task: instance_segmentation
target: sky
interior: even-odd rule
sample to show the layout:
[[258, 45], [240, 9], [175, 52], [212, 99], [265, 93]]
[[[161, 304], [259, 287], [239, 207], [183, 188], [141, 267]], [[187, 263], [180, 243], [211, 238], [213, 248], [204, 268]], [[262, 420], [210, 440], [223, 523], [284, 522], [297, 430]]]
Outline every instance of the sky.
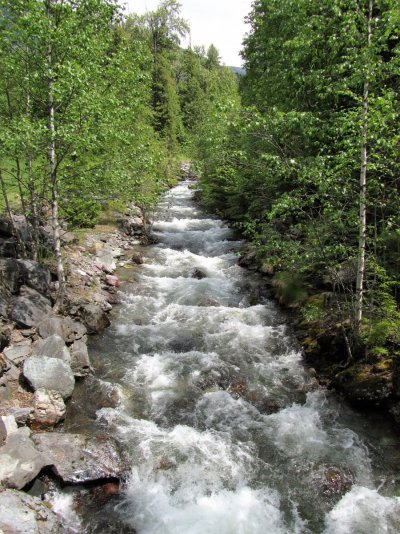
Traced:
[[[210, 44], [214, 44], [219, 51], [222, 62], [229, 66], [242, 66], [242, 60], [239, 54], [243, 38], [247, 28], [244, 22], [244, 17], [250, 12], [252, 0], [180, 0], [182, 17], [190, 23], [192, 46], [203, 45], [207, 48]], [[159, 4], [159, 0], [120, 0], [121, 5], [126, 4], [127, 12], [134, 12], [140, 14], [154, 10]]]

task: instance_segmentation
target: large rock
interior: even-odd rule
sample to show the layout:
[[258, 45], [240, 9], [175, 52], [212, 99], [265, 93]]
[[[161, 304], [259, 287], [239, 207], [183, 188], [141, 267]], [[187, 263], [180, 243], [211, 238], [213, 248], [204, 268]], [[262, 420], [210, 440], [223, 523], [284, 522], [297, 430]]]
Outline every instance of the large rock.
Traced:
[[2, 442], [6, 441], [10, 434], [17, 431], [18, 429], [17, 423], [14, 416], [12, 415], [7, 415], [5, 416], [0, 416], [0, 441]]
[[18, 293], [20, 285], [21, 285], [19, 280], [20, 276], [18, 262], [16, 259], [8, 258], [0, 258], [0, 285], [3, 294], [14, 294]]
[[89, 355], [86, 343], [79, 340], [74, 342], [70, 349], [71, 359], [71, 367], [73, 372], [75, 376], [82, 377], [88, 375], [91, 371], [91, 367], [90, 362]]
[[53, 358], [61, 359], [69, 364], [71, 363], [71, 355], [65, 343], [63, 338], [56, 334], [53, 334], [47, 338], [38, 342], [35, 348], [35, 356], [45, 356]]
[[14, 365], [18, 365], [25, 360], [28, 355], [30, 354], [31, 348], [32, 343], [30, 339], [28, 339], [21, 342], [12, 345], [4, 349], [4, 354], [8, 361], [13, 363]]
[[5, 445], [0, 448], [0, 483], [4, 486], [15, 489], [22, 489], [37, 476], [43, 467], [48, 464], [41, 453], [37, 449], [28, 434], [29, 430], [26, 428], [20, 428], [19, 430], [10, 434]]
[[40, 264], [31, 260], [17, 260], [19, 271], [20, 278], [23, 284], [32, 288], [44, 295], [48, 295], [51, 278], [50, 272], [47, 268]]
[[35, 427], [44, 428], [53, 427], [65, 418], [66, 406], [60, 393], [56, 391], [51, 391], [44, 389], [38, 389], [35, 393], [33, 399], [33, 411], [30, 415], [31, 421]]
[[54, 472], [66, 483], [72, 484], [93, 482], [94, 481], [120, 478], [126, 471], [126, 465], [122, 458], [119, 450], [115, 441], [109, 438], [103, 439], [74, 434], [60, 433], [36, 433], [32, 438], [38, 449], [48, 460]]
[[334, 387], [340, 391], [355, 405], [362, 408], [367, 408], [380, 406], [384, 405], [393, 394], [393, 373], [391, 368], [385, 369], [386, 368], [379, 369], [374, 366], [366, 364], [357, 364], [341, 372], [334, 378], [333, 383]]
[[8, 316], [8, 309], [9, 303], [7, 299], [6, 299], [2, 296], [0, 296], [0, 318], [7, 318]]
[[55, 334], [59, 336], [67, 343], [72, 343], [76, 340], [83, 339], [87, 332], [84, 325], [67, 317], [52, 316], [44, 319], [38, 326], [38, 332], [41, 337], [45, 339]]
[[111, 274], [115, 271], [116, 267], [116, 264], [114, 256], [111, 250], [106, 249], [101, 251], [100, 251], [97, 256], [96, 263], [101, 269], [107, 273]]
[[86, 327], [89, 334], [93, 334], [100, 333], [106, 328], [110, 325], [110, 321], [106, 313], [102, 310], [100, 306], [95, 304], [86, 304], [81, 306], [80, 311], [80, 315], [84, 324]]
[[23, 370], [24, 376], [34, 390], [43, 389], [51, 390], [59, 392], [64, 399], [71, 397], [75, 384], [75, 379], [69, 364], [59, 359], [43, 356], [29, 357], [24, 363]]
[[0, 532], [7, 534], [60, 534], [63, 530], [56, 515], [49, 507], [38, 498], [15, 490], [6, 490], [0, 493]]
[[34, 326], [41, 322], [45, 316], [50, 314], [52, 309], [50, 301], [35, 290], [26, 286], [21, 287], [20, 296], [12, 298], [12, 307], [10, 317], [19, 327], [29, 327]]

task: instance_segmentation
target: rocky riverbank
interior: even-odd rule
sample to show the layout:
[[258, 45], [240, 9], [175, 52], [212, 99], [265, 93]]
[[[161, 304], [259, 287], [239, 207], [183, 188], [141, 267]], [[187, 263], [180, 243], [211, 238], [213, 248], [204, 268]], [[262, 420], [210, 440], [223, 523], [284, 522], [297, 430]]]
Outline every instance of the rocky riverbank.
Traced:
[[[0, 219], [0, 473], [0, 528], [7, 532], [64, 532], [62, 521], [41, 498], [54, 483], [65, 485], [88, 485], [105, 489], [100, 496], [115, 494], [127, 468], [117, 443], [109, 436], [90, 437], [59, 430], [66, 416], [68, 404], [77, 383], [82, 383], [81, 388], [93, 388], [94, 379], [87, 346], [88, 336], [102, 332], [110, 323], [109, 313], [113, 305], [118, 303], [118, 289], [120, 282], [114, 271], [121, 265], [142, 263], [141, 254], [133, 248], [147, 240], [150, 222], [139, 208], [132, 204], [124, 215], [114, 215], [112, 223], [74, 234], [67, 232], [63, 234], [63, 253], [67, 275], [67, 288], [63, 315], [55, 314], [53, 310], [57, 288], [55, 269], [49, 260], [51, 247], [51, 233], [49, 228], [41, 228], [41, 242], [43, 262], [17, 258], [16, 245], [11, 228], [6, 219]], [[32, 231], [28, 222], [19, 216], [15, 221], [28, 249]]]
[[[345, 335], [349, 325], [340, 323], [328, 314], [323, 318], [306, 318], [299, 307], [290, 303], [282, 292], [282, 280], [275, 276], [273, 267], [261, 262], [252, 246], [248, 245], [239, 260], [239, 265], [262, 274], [269, 297], [276, 299], [288, 312], [291, 318], [294, 331], [303, 349], [303, 356], [306, 364], [315, 370], [316, 376], [321, 383], [343, 395], [355, 408], [363, 410], [379, 410], [387, 413], [398, 422], [400, 421], [400, 366], [395, 349], [392, 355], [368, 354], [364, 347], [360, 347], [357, 352], [350, 356]], [[326, 290], [314, 291], [307, 298], [305, 304], [329, 309], [329, 299], [333, 294]]]

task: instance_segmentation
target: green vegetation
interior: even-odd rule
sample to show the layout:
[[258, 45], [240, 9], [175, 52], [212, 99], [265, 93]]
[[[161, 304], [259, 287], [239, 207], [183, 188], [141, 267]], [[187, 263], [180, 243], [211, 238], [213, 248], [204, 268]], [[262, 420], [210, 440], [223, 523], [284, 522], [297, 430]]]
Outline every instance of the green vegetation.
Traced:
[[[278, 296], [289, 305], [301, 306], [308, 321], [323, 320], [340, 325], [353, 355], [365, 353], [360, 347], [363, 343], [371, 353], [382, 354], [399, 343], [400, 225], [399, 195], [400, 177], [400, 3], [395, 0], [256, 0], [249, 16], [250, 28], [243, 50], [246, 72], [240, 83], [241, 104], [236, 97], [215, 106], [197, 143], [197, 155], [202, 171], [201, 186], [204, 203], [234, 222], [253, 243], [260, 261], [273, 266]], [[316, 303], [314, 295], [319, 291], [327, 296], [325, 304]]]
[[[236, 79], [228, 70], [220, 66], [216, 49], [181, 50], [178, 42], [188, 31], [188, 24], [180, 17], [180, 4], [175, 0], [164, 0], [156, 10], [141, 17], [135, 15], [124, 17], [114, 0], [0, 0], [0, 175], [2, 198], [0, 208], [9, 217], [21, 256], [31, 255], [36, 260], [39, 254], [39, 227], [51, 220], [54, 236], [54, 250], [60, 287], [58, 305], [62, 305], [65, 279], [60, 244], [60, 220], [70, 228], [96, 225], [102, 211], [117, 205], [122, 206], [134, 201], [144, 214], [153, 208], [160, 194], [175, 181], [177, 173], [177, 161], [189, 152], [199, 129], [225, 93], [227, 81], [236, 89]], [[34, 241], [26, 247], [12, 218], [15, 212], [23, 213], [34, 229]]]

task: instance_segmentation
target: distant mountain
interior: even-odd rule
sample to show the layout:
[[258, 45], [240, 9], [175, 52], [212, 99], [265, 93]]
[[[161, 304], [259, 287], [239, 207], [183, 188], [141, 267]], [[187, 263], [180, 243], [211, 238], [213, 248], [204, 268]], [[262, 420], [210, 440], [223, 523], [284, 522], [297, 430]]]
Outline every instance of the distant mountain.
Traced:
[[240, 67], [230, 66], [232, 67], [229, 67], [234, 73], [240, 76], [244, 76], [246, 74], [246, 70], [244, 68]]

